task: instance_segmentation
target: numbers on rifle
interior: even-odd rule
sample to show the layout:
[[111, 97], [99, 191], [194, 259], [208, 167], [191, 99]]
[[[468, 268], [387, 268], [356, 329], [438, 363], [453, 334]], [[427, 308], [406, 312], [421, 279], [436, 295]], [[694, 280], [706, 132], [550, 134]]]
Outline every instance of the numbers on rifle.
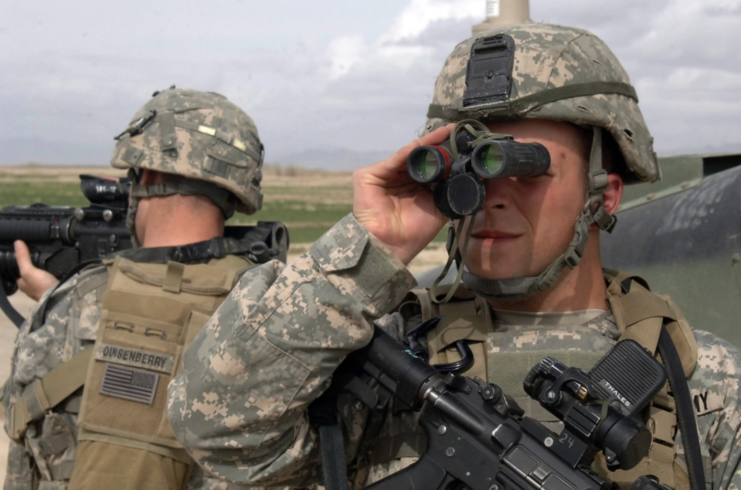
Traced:
[[573, 438], [568, 436], [568, 434], [564, 433], [559, 437], [559, 442], [568, 445], [570, 449], [573, 446], [574, 440]]

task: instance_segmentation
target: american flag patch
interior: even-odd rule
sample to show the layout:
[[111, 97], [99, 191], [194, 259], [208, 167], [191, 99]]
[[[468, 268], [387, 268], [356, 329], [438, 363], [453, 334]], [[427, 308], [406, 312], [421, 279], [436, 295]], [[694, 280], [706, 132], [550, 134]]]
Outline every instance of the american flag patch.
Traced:
[[102, 394], [151, 405], [153, 403], [159, 378], [159, 374], [115, 364], [110, 363], [106, 363], [105, 370], [99, 392]]

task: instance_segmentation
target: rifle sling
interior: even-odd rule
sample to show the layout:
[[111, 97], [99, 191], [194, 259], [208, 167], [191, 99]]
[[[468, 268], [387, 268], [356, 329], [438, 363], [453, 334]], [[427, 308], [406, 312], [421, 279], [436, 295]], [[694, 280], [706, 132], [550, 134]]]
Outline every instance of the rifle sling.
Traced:
[[7, 317], [15, 324], [19, 329], [25, 320], [22, 316], [9, 301], [9, 300], [2, 285], [0, 285], [0, 308]]
[[250, 252], [251, 246], [257, 241], [264, 241], [268, 233], [266, 232], [263, 240], [255, 239], [252, 240], [248, 239], [237, 240], [230, 238], [216, 237], [209, 240], [188, 245], [175, 247], [172, 250], [169, 255], [171, 259], [179, 262], [188, 263], [215, 258], [221, 258], [227, 255], [241, 255]]
[[10, 437], [17, 442], [21, 441], [29, 424], [34, 421], [40, 419], [50, 410], [66, 399], [84, 385], [87, 371], [93, 352], [93, 348], [88, 348], [53, 369], [41, 378], [36, 380], [26, 387], [21, 398], [10, 409]]
[[319, 433], [320, 446], [322, 455], [322, 467], [324, 486], [326, 490], [348, 490], [346, 464], [343, 437], [342, 432], [338, 424], [326, 425], [318, 427]]
[[671, 320], [665, 318], [661, 330], [658, 347], [665, 365], [670, 385], [676, 404], [677, 419], [683, 444], [686, 449], [685, 456], [690, 484], [692, 490], [705, 490], [706, 486], [698, 433], [691, 396], [680, 357], [666, 326]]
[[325, 490], [348, 490], [347, 470], [343, 435], [337, 420], [337, 393], [333, 385], [328, 390], [314, 401], [309, 407], [309, 416], [311, 423], [318, 429], [322, 463], [323, 482]]

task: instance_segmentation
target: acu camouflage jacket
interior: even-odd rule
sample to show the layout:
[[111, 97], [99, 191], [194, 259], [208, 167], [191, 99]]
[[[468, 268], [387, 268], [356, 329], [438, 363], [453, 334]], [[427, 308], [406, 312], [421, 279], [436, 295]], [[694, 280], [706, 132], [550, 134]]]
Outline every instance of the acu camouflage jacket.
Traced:
[[[377, 242], [352, 216], [347, 216], [313, 245], [309, 252], [286, 267], [274, 261], [250, 270], [193, 342], [184, 359], [184, 371], [169, 384], [169, 420], [179, 440], [206, 471], [235, 483], [267, 485], [302, 485], [320, 480], [318, 434], [308, 421], [307, 406], [328, 387], [333, 372], [349, 353], [364, 346], [372, 336], [372, 323], [394, 308], [415, 284], [414, 279], [399, 260]], [[695, 331], [699, 350], [697, 367], [688, 382], [695, 400], [708, 481], [714, 489], [741, 488], [741, 449], [739, 381], [741, 350], [709, 333]], [[414, 461], [403, 451], [388, 451], [386, 447], [400, 434], [414, 435], [415, 430], [407, 417], [391, 416], [371, 441], [363, 437], [374, 420], [360, 403], [346, 396], [338, 401], [338, 410], [344, 427], [351, 479], [357, 489]], [[522, 349], [534, 348], [544, 341], [565, 352], [588, 349], [607, 350], [619, 336], [609, 312], [597, 322], [560, 329], [544, 326], [529, 328], [500, 324], [498, 342], [487, 341], [487, 357], [503, 349]], [[396, 314], [381, 319], [385, 329], [398, 337], [405, 327]], [[380, 453], [394, 453], [398, 458], [375, 457]], [[499, 383], [494, 372], [488, 372], [493, 381]]]

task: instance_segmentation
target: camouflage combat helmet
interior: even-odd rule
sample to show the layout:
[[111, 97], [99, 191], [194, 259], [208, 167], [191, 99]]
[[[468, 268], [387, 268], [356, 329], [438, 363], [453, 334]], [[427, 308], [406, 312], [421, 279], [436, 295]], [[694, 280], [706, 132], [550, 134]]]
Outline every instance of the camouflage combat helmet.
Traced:
[[616, 221], [603, 208], [603, 193], [608, 184], [608, 174], [602, 167], [602, 133], [606, 130], [616, 142], [622, 154], [625, 167], [616, 169], [626, 182], [653, 182], [661, 177], [651, 135], [638, 107], [638, 98], [623, 67], [604, 42], [588, 31], [555, 25], [530, 23], [489, 30], [458, 44], [448, 58], [437, 80], [432, 101], [427, 114], [426, 133], [449, 123], [472, 119], [484, 122], [507, 121], [529, 118], [563, 121], [591, 129], [593, 136], [585, 205], [575, 225], [574, 237], [567, 250], [538, 276], [497, 280], [481, 278], [463, 270], [462, 278], [467, 287], [486, 297], [517, 302], [553, 285], [566, 265], [573, 269], [582, 259], [590, 224], [597, 224], [601, 230], [612, 231]]
[[[618, 60], [602, 40], [586, 30], [555, 25], [530, 23], [490, 30], [457, 45], [447, 59], [437, 81], [425, 128], [428, 132], [448, 123], [468, 119], [490, 121], [532, 118], [566, 121], [583, 126], [595, 126], [607, 130], [618, 144], [627, 167], [620, 172], [627, 182], [653, 182], [661, 177], [651, 135], [638, 106], [638, 99], [627, 74]], [[511, 84], [502, 87], [499, 97], [491, 97], [487, 100], [466, 100], [467, 72], [472, 47], [477, 39], [498, 37], [507, 36], [514, 42], [514, 62], [511, 67]], [[480, 81], [485, 86], [488, 73], [479, 74]]]
[[136, 113], [128, 127], [116, 137], [117, 143], [110, 162], [114, 168], [147, 169], [187, 177], [183, 181], [143, 187], [133, 182], [127, 224], [135, 246], [140, 245], [135, 235], [134, 220], [139, 200], [145, 197], [170, 195], [175, 193], [205, 195], [221, 209], [225, 217], [229, 218], [236, 211], [251, 215], [262, 208], [260, 185], [262, 176], [263, 150], [254, 122], [246, 113], [219, 94], [185, 89], [172, 88], [155, 92], [152, 99]]

